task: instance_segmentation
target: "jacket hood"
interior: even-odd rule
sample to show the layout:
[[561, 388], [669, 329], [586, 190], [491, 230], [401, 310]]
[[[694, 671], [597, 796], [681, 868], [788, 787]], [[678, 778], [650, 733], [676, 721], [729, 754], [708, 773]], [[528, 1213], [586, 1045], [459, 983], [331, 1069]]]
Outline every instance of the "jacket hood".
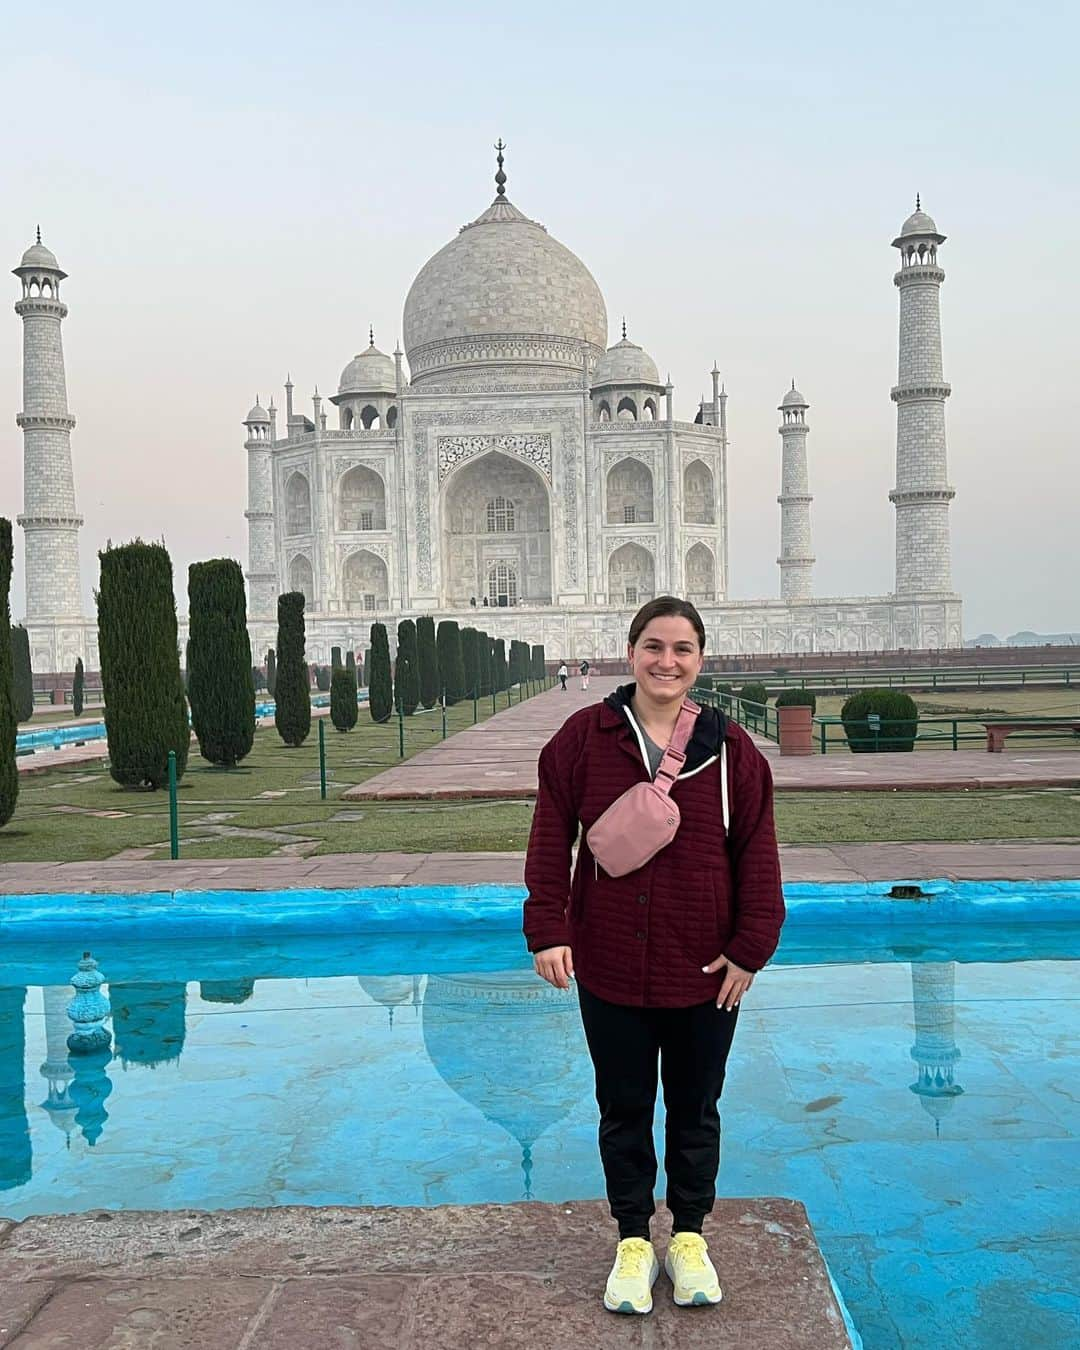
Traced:
[[[680, 776], [690, 773], [718, 755], [722, 743], [727, 733], [727, 717], [718, 709], [702, 705], [702, 711], [695, 724], [695, 729], [686, 751], [686, 762]], [[625, 725], [632, 733], [630, 703], [636, 691], [636, 682], [631, 682], [617, 688], [603, 700], [601, 726], [612, 726]]]

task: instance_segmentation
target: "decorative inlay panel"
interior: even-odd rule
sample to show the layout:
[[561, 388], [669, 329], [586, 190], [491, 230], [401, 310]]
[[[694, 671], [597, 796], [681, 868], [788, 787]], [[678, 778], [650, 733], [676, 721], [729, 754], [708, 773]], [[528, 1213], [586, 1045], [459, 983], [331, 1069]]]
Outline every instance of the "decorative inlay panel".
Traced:
[[551, 482], [551, 436], [547, 433], [513, 434], [439, 436], [437, 440], [438, 479], [440, 483], [463, 461], [492, 450], [500, 450], [524, 460], [540, 470]]

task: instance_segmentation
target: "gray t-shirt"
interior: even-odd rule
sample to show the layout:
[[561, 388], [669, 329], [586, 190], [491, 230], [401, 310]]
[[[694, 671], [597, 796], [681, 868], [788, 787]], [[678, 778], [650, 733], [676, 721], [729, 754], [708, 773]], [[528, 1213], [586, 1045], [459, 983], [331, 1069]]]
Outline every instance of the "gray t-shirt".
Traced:
[[642, 730], [642, 737], [648, 758], [651, 778], [654, 779], [664, 753], [665, 748], [658, 745]]

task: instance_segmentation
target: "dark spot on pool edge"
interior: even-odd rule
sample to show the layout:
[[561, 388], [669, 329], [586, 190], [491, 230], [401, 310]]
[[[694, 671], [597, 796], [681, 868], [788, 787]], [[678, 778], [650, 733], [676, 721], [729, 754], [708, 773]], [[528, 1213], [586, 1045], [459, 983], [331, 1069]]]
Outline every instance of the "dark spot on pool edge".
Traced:
[[808, 1113], [814, 1113], [822, 1111], [836, 1105], [844, 1099], [839, 1095], [829, 1095], [815, 1100], [808, 1103], [804, 1106], [804, 1111]]

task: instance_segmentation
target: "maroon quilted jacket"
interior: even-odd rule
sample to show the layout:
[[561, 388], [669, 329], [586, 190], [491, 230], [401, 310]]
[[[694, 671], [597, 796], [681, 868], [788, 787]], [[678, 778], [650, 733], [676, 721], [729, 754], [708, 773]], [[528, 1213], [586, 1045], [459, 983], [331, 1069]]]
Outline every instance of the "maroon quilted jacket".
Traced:
[[[712, 709], [703, 709], [672, 795], [680, 808], [681, 824], [674, 840], [641, 868], [620, 878], [609, 877], [593, 859], [584, 837], [591, 825], [622, 792], [651, 775], [628, 704], [635, 687], [630, 683], [600, 703], [573, 714], [541, 751], [537, 800], [525, 866], [524, 932], [530, 952], [564, 944], [572, 947], [575, 976], [591, 992], [608, 1001], [633, 1006], [680, 1007], [705, 1002], [719, 993], [723, 972], [706, 976], [701, 968], [723, 953], [742, 968], [757, 972], [774, 954], [785, 914], [773, 817], [771, 772], [745, 731]], [[731, 832], [724, 838], [719, 750], [726, 743]], [[581, 843], [571, 879], [571, 851], [580, 829]]]

